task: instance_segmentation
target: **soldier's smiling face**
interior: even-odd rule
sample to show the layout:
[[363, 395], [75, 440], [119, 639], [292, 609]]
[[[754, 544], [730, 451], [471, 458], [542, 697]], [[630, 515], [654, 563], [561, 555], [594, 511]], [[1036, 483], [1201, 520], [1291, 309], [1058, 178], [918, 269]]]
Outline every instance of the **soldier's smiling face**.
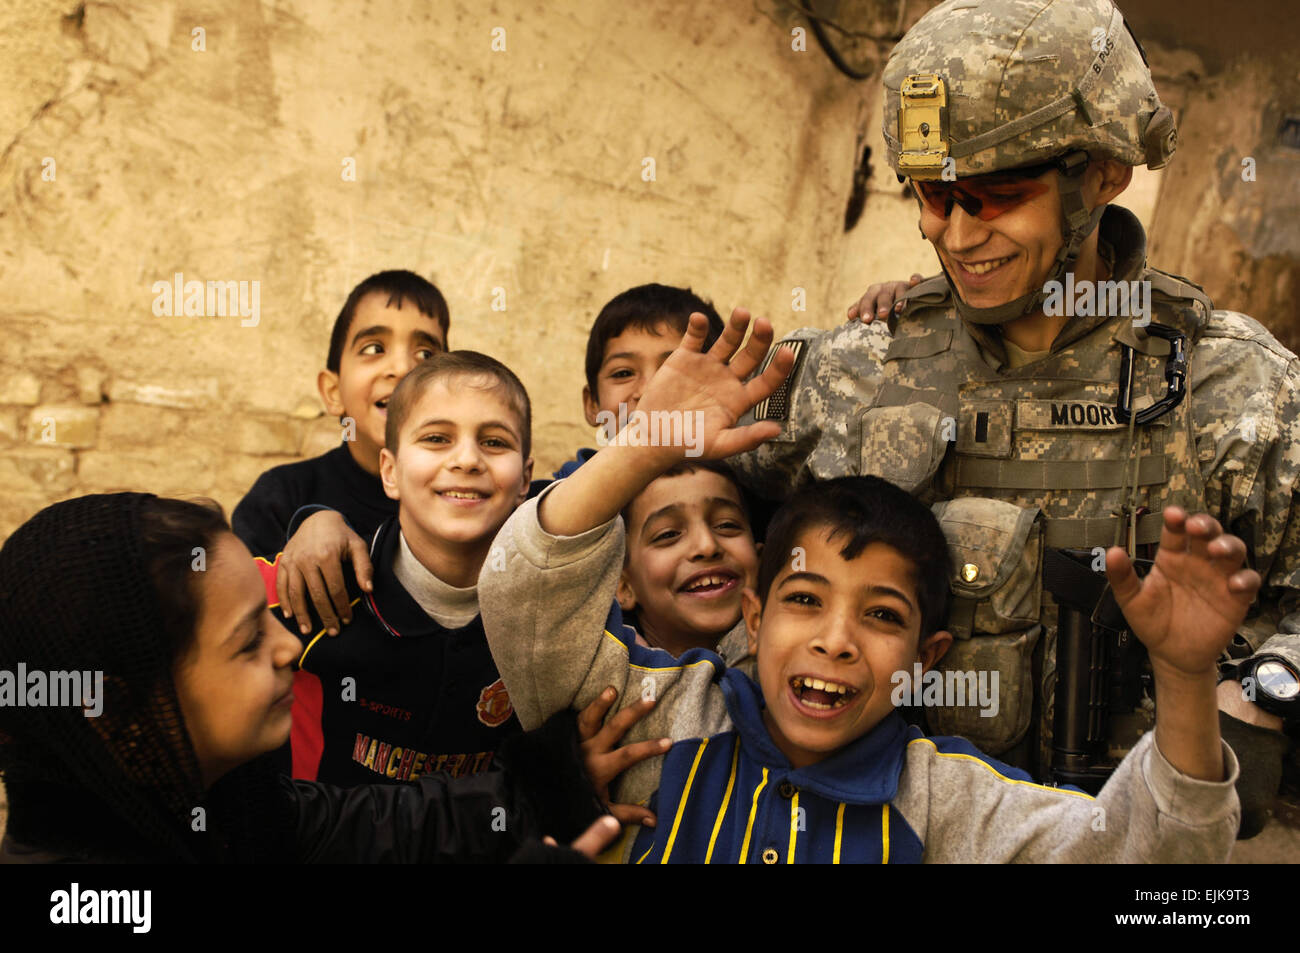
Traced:
[[954, 203], [946, 220], [922, 203], [920, 224], [925, 237], [931, 241], [963, 300], [972, 308], [991, 308], [1041, 290], [1063, 241], [1061, 233], [1061, 208], [1056, 171], [1052, 169], [1037, 179], [1049, 188], [1044, 192], [985, 222]]

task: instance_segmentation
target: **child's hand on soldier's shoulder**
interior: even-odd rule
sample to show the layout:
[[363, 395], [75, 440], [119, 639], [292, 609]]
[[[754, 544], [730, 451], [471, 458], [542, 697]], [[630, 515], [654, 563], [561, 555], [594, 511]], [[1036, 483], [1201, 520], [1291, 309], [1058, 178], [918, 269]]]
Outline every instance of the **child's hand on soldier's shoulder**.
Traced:
[[308, 635], [311, 619], [309, 597], [329, 635], [338, 635], [342, 625], [351, 622], [351, 603], [342, 562], [351, 561], [359, 585], [366, 592], [372, 591], [373, 570], [365, 541], [349, 527], [340, 512], [326, 509], [316, 513], [305, 519], [286, 545], [279, 559], [276, 578], [277, 594], [282, 612], [286, 617], [298, 619], [300, 631]]
[[901, 313], [904, 302], [901, 300], [908, 290], [920, 283], [924, 279], [919, 273], [915, 273], [906, 281], [895, 281], [872, 284], [858, 301], [847, 309], [847, 323], [858, 321], [868, 325], [877, 319], [883, 320], [887, 318], [891, 310]]
[[789, 373], [794, 361], [788, 349], [781, 348], [760, 376], [747, 380], [767, 354], [773, 339], [772, 324], [765, 318], [756, 318], [752, 335], [742, 349], [751, 314], [743, 308], [734, 309], [724, 332], [707, 352], [701, 351], [708, 331], [707, 319], [701, 313], [692, 314], [682, 341], [655, 373], [638, 403], [637, 412], [676, 412], [696, 414], [696, 436], [701, 457], [718, 460], [750, 449], [780, 434], [780, 425], [769, 420], [738, 428], [733, 425], [745, 412], [774, 392]]
[[1164, 509], [1164, 526], [1153, 567], [1145, 578], [1139, 579], [1126, 552], [1117, 546], [1106, 552], [1106, 575], [1125, 618], [1147, 648], [1154, 664], [1185, 675], [1198, 676], [1213, 672], [1221, 652], [1238, 630], [1262, 582], [1258, 573], [1243, 567], [1247, 553], [1243, 540], [1224, 532], [1217, 520], [1205, 513], [1189, 516], [1177, 506]]

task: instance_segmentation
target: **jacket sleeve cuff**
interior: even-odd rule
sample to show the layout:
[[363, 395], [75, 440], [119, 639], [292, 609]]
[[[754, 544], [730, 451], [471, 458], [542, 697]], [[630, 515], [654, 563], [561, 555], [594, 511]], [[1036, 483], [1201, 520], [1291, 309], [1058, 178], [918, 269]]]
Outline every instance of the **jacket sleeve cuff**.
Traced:
[[[294, 513], [289, 522], [285, 537], [284, 544], [287, 545], [288, 541], [294, 536], [304, 521], [316, 513], [324, 511], [332, 511], [332, 508], [321, 504], [307, 504], [297, 509]], [[351, 530], [356, 530], [341, 512], [340, 515]]]
[[1220, 740], [1226, 777], [1223, 781], [1214, 782], [1197, 779], [1183, 774], [1170, 764], [1158, 747], [1153, 732], [1148, 735], [1148, 748], [1142, 760], [1143, 770], [1159, 812], [1176, 818], [1190, 825], [1202, 826], [1214, 823], [1238, 811], [1240, 806], [1234, 789], [1239, 775], [1239, 765], [1236, 756], [1228, 744]]
[[610, 539], [611, 533], [617, 536], [617, 561], [622, 562], [623, 535], [622, 520], [619, 516], [599, 526], [575, 536], [555, 536], [546, 532], [540, 525], [539, 508], [541, 500], [562, 481], [554, 481], [539, 496], [522, 504], [511, 519], [515, 543], [520, 553], [532, 564], [543, 569], [555, 569], [589, 558], [603, 547], [613, 550], [616, 544]]
[[529, 807], [535, 823], [534, 829], [553, 837], [561, 844], [570, 843], [606, 811], [586, 772], [582, 756], [575, 712], [566, 710], [555, 714], [541, 728], [512, 737], [498, 749], [498, 757], [518, 795]]

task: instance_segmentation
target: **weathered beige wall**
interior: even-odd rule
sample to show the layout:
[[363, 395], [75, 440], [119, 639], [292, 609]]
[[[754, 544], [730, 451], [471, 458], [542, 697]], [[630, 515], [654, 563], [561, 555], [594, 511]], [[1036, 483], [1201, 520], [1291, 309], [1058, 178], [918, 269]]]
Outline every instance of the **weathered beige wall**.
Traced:
[[[88, 4], [14, 1], [0, 6], [0, 455], [0, 538], [46, 503], [80, 493], [130, 488], [214, 496], [230, 508], [264, 468], [319, 452], [337, 440], [337, 423], [322, 416], [314, 387], [332, 319], [351, 285], [379, 268], [406, 267], [434, 278], [450, 300], [453, 346], [487, 350], [516, 368], [535, 398], [538, 472], [547, 472], [591, 438], [578, 410], [584, 336], [600, 304], [627, 286], [653, 280], [694, 286], [725, 311], [738, 304], [772, 316], [780, 332], [804, 324], [832, 326], [870, 281], [936, 271], [934, 252], [917, 236], [915, 211], [882, 159], [878, 82], [852, 83], [832, 68], [810, 35], [804, 53], [791, 49], [792, 12], [781, 0], [741, 0], [704, 7], [672, 0], [456, 5], [446, 3], [194, 2], [151, 0]], [[1177, 52], [1160, 54], [1184, 123], [1184, 145], [1167, 175], [1142, 179], [1123, 200], [1154, 224], [1152, 262], [1205, 281], [1220, 300], [1279, 326], [1278, 300], [1294, 301], [1294, 252], [1263, 187], [1251, 192], [1231, 183], [1234, 158], [1273, 121], [1255, 108], [1271, 89], [1254, 73], [1210, 81], [1177, 69]], [[242, 328], [238, 317], [154, 316], [152, 284], [180, 272], [188, 279], [260, 282], [260, 323]], [[872, 149], [873, 172], [861, 221], [847, 234], [842, 227], [859, 137]], [[869, 10], [893, 27], [896, 5], [824, 0], [829, 13], [851, 18]], [[900, 23], [910, 25], [934, 0], [909, 0]], [[1271, 110], [1290, 108], [1290, 88], [1272, 87]], [[1284, 176], [1296, 159], [1278, 153], [1267, 175]], [[807, 311], [792, 311], [793, 289], [805, 289]], [[493, 28], [505, 28], [505, 51], [493, 51]], [[641, 178], [645, 158], [656, 160], [656, 181]], [[346, 158], [356, 161], [356, 182], [342, 177]], [[193, 50], [196, 28], [204, 30], [205, 51]], [[499, 287], [507, 310], [491, 309]]]
[[1300, 117], [1300, 79], [1293, 53], [1258, 59], [1236, 58], [1219, 74], [1184, 79], [1181, 91], [1182, 107], [1178, 112], [1181, 140], [1179, 152], [1169, 167], [1161, 203], [1153, 225], [1150, 256], [1160, 268], [1191, 277], [1204, 286], [1218, 307], [1242, 311], [1263, 322], [1289, 349], [1300, 350], [1300, 149], [1285, 147], [1278, 139], [1284, 116]]
[[[847, 240], [842, 227], [860, 115], [859, 89], [833, 70], [810, 36], [806, 53], [792, 50], [790, 13], [778, 3], [699, 6], [674, 2], [456, 5], [415, 0], [380, 4], [127, 2], [78, 5], [47, 1], [9, 4], [0, 23], [0, 135], [5, 145], [0, 177], [0, 535], [52, 500], [87, 492], [139, 487], [166, 494], [208, 494], [231, 507], [261, 470], [334, 444], [337, 424], [321, 415], [314, 387], [332, 320], [351, 285], [375, 270], [403, 266], [432, 277], [450, 300], [453, 346], [486, 350], [517, 369], [535, 399], [538, 468], [547, 472], [590, 438], [580, 414], [581, 361], [587, 329], [601, 303], [630, 285], [652, 280], [693, 285], [725, 311], [738, 303], [774, 317], [780, 329], [836, 321], [866, 275], [905, 273], [932, 258], [891, 208], [902, 200], [879, 198]], [[260, 282], [260, 323], [247, 328], [235, 317], [154, 316], [152, 284], [178, 272], [188, 279]], [[807, 289], [807, 313], [791, 311], [795, 287]], [[356, 181], [343, 180], [343, 159], [356, 159]], [[494, 27], [505, 28], [505, 51], [492, 50]], [[504, 288], [506, 311], [492, 311], [494, 288]], [[655, 182], [641, 178], [646, 156], [656, 162]], [[204, 29], [205, 51], [193, 50], [195, 28]], [[867, 228], [888, 210], [889, 229]], [[891, 257], [901, 234], [908, 254]]]

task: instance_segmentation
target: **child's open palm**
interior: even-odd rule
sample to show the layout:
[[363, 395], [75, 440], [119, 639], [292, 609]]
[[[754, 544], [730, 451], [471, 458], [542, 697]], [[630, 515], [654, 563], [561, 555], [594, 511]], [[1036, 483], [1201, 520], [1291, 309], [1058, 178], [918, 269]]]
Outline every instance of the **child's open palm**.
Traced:
[[793, 359], [788, 349], [780, 349], [763, 373], [752, 380], [746, 380], [767, 354], [774, 334], [769, 320], [758, 317], [748, 342], [741, 348], [750, 320], [749, 311], [735, 308], [723, 334], [706, 353], [701, 350], [707, 333], [707, 321], [702, 314], [693, 314], [680, 344], [653, 376], [638, 405], [638, 412], [675, 412], [695, 414], [695, 433], [701, 457], [718, 460], [751, 449], [780, 433], [779, 423], [764, 421], [737, 428], [734, 423], [753, 406], [773, 393], [791, 370]]
[[1241, 539], [1225, 533], [1219, 523], [1206, 513], [1188, 517], [1183, 509], [1171, 507], [1164, 509], [1164, 525], [1154, 566], [1144, 579], [1139, 579], [1125, 550], [1115, 546], [1106, 555], [1107, 576], [1118, 603], [1134, 632], [1145, 644], [1153, 660], [1182, 673], [1195, 676], [1213, 670], [1220, 653], [1239, 628], [1262, 582], [1257, 572], [1243, 568], [1247, 550]]

